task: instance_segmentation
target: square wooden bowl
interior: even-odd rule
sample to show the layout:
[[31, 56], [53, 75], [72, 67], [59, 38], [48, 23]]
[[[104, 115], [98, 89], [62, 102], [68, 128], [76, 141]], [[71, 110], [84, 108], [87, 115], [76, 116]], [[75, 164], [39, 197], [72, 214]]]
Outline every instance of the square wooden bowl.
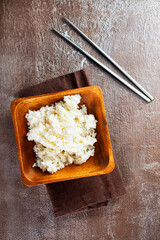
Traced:
[[[25, 185], [30, 186], [68, 180], [92, 176], [106, 174], [112, 172], [115, 166], [110, 139], [107, 123], [104, 104], [103, 97], [101, 89], [97, 86], [90, 86], [81, 88], [54, 93], [41, 95], [22, 98], [15, 99], [11, 104], [11, 109], [18, 152], [20, 166], [22, 179]], [[87, 105], [87, 110], [89, 114], [93, 114], [98, 121], [96, 130], [97, 132], [97, 141], [95, 144], [95, 152], [94, 156], [89, 158], [86, 163], [84, 163], [81, 165], [76, 165], [72, 164], [60, 170], [53, 174], [47, 172], [43, 172], [38, 168], [33, 168], [32, 166], [35, 161], [35, 155], [33, 150], [34, 142], [32, 141], [28, 141], [26, 135], [28, 130], [27, 123], [25, 116], [28, 110], [39, 110], [42, 106], [54, 104], [56, 102], [62, 100], [65, 95], [72, 95], [74, 94], [79, 94], [82, 96], [81, 103]]]

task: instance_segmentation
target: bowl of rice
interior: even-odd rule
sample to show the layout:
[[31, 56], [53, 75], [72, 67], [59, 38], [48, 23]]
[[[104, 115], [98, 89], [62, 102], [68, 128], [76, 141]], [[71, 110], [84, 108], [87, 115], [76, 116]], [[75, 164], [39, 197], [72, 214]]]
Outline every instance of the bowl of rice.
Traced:
[[97, 86], [89, 86], [60, 92], [41, 95], [15, 99], [11, 104], [11, 110], [15, 133], [20, 166], [22, 179], [25, 185], [30, 186], [44, 184], [100, 175], [109, 173], [113, 170], [115, 165], [112, 150], [107, 123], [103, 98], [101, 89]]

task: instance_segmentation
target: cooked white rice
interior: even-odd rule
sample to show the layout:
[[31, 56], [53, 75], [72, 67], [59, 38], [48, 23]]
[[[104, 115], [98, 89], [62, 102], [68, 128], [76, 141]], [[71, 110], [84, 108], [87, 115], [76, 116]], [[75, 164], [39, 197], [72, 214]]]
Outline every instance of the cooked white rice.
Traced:
[[43, 172], [47, 170], [48, 172], [53, 173], [62, 168], [73, 163], [76, 164], [81, 164], [87, 161], [89, 157], [94, 155], [95, 149], [94, 144], [97, 140], [96, 139], [96, 131], [95, 133], [97, 119], [91, 114], [87, 114], [87, 109], [85, 105], [82, 105], [80, 109], [78, 106], [82, 97], [78, 94], [70, 96], [70, 95], [64, 97], [63, 101], [57, 102], [54, 105], [42, 107], [40, 110], [34, 111], [30, 111], [26, 114], [26, 118], [28, 122], [29, 130], [27, 137], [29, 141], [35, 141], [34, 149], [36, 156], [36, 161], [32, 167], [39, 167]]

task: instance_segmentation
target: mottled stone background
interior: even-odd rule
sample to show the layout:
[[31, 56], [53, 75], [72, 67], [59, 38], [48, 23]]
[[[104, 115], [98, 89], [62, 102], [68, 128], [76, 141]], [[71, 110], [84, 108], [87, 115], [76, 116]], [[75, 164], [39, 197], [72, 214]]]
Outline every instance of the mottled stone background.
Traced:
[[[160, 158], [160, 0], [154, 0], [74, 0], [35, 0], [31, 1], [25, 0], [0, 0], [0, 79], [1, 83], [0, 134], [1, 138], [0, 177], [0, 239], [9, 240], [33, 239], [58, 240], [88, 240], [92, 239], [99, 240], [158, 240], [160, 235], [160, 223], [158, 213], [160, 209], [159, 188], [160, 166], [159, 162]], [[55, 219], [45, 186], [39, 186], [30, 188], [23, 185], [21, 178], [10, 110], [10, 104], [18, 92], [22, 89], [51, 78], [81, 69], [87, 67], [92, 84], [99, 85], [103, 91], [109, 128], [113, 147], [117, 157], [127, 191], [126, 196], [110, 201], [108, 206], [101, 209]], [[108, 66], [111, 67], [109, 63], [63, 21], [63, 16], [67, 16], [94, 41], [104, 50], [117, 61], [142, 85], [155, 97], [154, 101], [148, 104], [119, 83], [76, 51], [59, 37], [50, 32], [51, 27], [55, 27], [71, 37], [82, 47]]]

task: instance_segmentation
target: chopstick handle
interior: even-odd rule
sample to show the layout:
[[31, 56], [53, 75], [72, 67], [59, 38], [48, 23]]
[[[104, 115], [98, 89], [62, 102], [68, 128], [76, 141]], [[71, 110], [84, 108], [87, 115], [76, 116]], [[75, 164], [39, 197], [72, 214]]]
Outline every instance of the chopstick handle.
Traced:
[[53, 29], [51, 30], [55, 32], [59, 35], [72, 45], [86, 56], [101, 67], [103, 69], [109, 73], [113, 76], [123, 84], [126, 86], [138, 95], [148, 102], [152, 101], [141, 92], [135, 88], [127, 82], [124, 80], [119, 76], [104, 65], [95, 58], [93, 57], [88, 53], [81, 48], [69, 39], [65, 37], [65, 36], [55, 29]]
[[147, 96], [152, 100], [154, 100], [153, 96], [150, 95], [141, 85], [126, 72], [120, 65], [107, 54], [96, 44], [89, 38], [79, 29], [68, 19], [65, 16], [65, 20], [78, 32], [92, 45], [102, 54], [114, 65], [129, 79], [130, 79], [131, 82], [136, 86]]

